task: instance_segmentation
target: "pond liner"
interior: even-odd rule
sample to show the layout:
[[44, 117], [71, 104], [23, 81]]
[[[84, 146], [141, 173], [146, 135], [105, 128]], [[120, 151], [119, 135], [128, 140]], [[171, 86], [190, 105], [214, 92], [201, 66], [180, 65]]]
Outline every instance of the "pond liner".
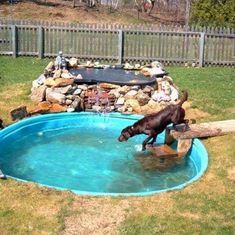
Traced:
[[96, 68], [81, 68], [77, 69], [70, 69], [69, 71], [72, 75], [77, 76], [79, 73], [82, 77], [82, 79], [76, 79], [76, 77], [74, 83], [79, 84], [84, 84], [84, 83], [88, 84], [107, 83], [119, 85], [126, 85], [130, 86], [139, 85], [152, 85], [156, 83], [156, 79], [157, 77], [161, 77], [168, 74], [167, 72], [162, 73], [152, 77], [147, 77], [137, 71], [111, 68], [100, 69]]

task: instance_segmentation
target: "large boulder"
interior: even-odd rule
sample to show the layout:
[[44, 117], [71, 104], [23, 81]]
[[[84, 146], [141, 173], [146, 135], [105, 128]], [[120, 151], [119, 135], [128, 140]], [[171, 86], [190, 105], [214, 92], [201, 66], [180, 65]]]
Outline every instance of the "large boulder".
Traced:
[[69, 86], [61, 87], [57, 87], [53, 88], [53, 91], [58, 93], [65, 94], [71, 94], [74, 90], [72, 86], [73, 85], [67, 85]]
[[145, 105], [149, 102], [150, 98], [148, 95], [141, 90], [139, 90], [136, 96], [136, 98], [138, 101], [140, 105], [140, 106], [144, 106]]
[[58, 69], [54, 71], [53, 79], [54, 78], [60, 78], [62, 73], [62, 70], [60, 69]]
[[56, 80], [55, 78], [55, 83], [54, 87], [64, 87], [70, 85], [72, 85], [74, 83], [74, 79], [62, 78], [57, 78]]
[[37, 103], [45, 100], [46, 91], [47, 87], [44, 85], [38, 87], [37, 88], [35, 87], [34, 86], [31, 90], [31, 95], [30, 97], [32, 101], [37, 102]]
[[126, 99], [135, 97], [137, 95], [138, 91], [134, 90], [132, 90], [128, 91], [125, 95], [125, 97]]
[[28, 116], [28, 114], [26, 106], [21, 106], [19, 107], [14, 109], [10, 111], [10, 114], [13, 121], [20, 120]]
[[51, 61], [46, 67], [45, 70], [48, 71], [54, 70], [54, 66], [55, 68], [54, 63], [54, 62]]
[[44, 82], [44, 86], [45, 85], [49, 87], [50, 87], [55, 85], [55, 79], [51, 77], [47, 78]]
[[139, 102], [135, 99], [127, 99], [125, 103], [125, 106], [127, 106], [127, 108], [131, 107], [133, 111], [137, 113], [141, 113], [141, 108]]
[[62, 94], [55, 92], [52, 88], [48, 88], [46, 91], [46, 100], [52, 103], [56, 103], [63, 104], [65, 103], [66, 97], [64, 94]]
[[123, 97], [119, 97], [116, 102], [116, 105], [123, 105], [125, 102], [125, 98]]
[[66, 111], [66, 107], [61, 105], [57, 103], [53, 103], [51, 106], [50, 111], [52, 113], [62, 112]]
[[157, 112], [161, 110], [162, 108], [161, 104], [152, 100], [151, 98], [148, 103], [148, 104], [145, 105], [141, 107], [141, 112], [144, 114], [149, 114]]

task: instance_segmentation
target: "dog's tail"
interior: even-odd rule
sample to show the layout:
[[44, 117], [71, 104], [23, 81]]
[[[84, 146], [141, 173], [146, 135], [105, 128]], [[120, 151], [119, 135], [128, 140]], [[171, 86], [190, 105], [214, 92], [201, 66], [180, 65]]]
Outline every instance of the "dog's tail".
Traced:
[[182, 105], [186, 100], [187, 102], [188, 96], [188, 92], [187, 91], [183, 91], [183, 96], [181, 98], [179, 103], [177, 104], [181, 106], [182, 106]]

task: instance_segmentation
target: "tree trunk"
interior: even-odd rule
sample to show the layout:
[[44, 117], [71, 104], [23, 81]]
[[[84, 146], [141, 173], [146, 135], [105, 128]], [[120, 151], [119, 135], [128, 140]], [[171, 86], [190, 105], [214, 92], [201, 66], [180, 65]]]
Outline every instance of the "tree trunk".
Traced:
[[189, 26], [190, 12], [191, 4], [191, 0], [186, 0], [186, 4], [185, 15], [185, 30], [188, 31], [189, 30]]
[[73, 8], [75, 8], [75, 0], [73, 0]]

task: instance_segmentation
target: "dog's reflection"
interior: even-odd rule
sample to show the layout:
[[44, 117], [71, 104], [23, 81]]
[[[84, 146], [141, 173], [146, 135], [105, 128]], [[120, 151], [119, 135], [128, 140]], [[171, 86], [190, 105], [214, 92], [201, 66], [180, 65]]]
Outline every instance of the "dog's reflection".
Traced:
[[183, 158], [181, 157], [163, 156], [165, 157], [156, 157], [153, 153], [149, 151], [144, 151], [146, 152], [136, 152], [135, 156], [134, 154], [135, 159], [139, 161], [144, 171], [145, 170], [154, 170], [165, 171], [173, 167], [182, 163], [183, 162]]

